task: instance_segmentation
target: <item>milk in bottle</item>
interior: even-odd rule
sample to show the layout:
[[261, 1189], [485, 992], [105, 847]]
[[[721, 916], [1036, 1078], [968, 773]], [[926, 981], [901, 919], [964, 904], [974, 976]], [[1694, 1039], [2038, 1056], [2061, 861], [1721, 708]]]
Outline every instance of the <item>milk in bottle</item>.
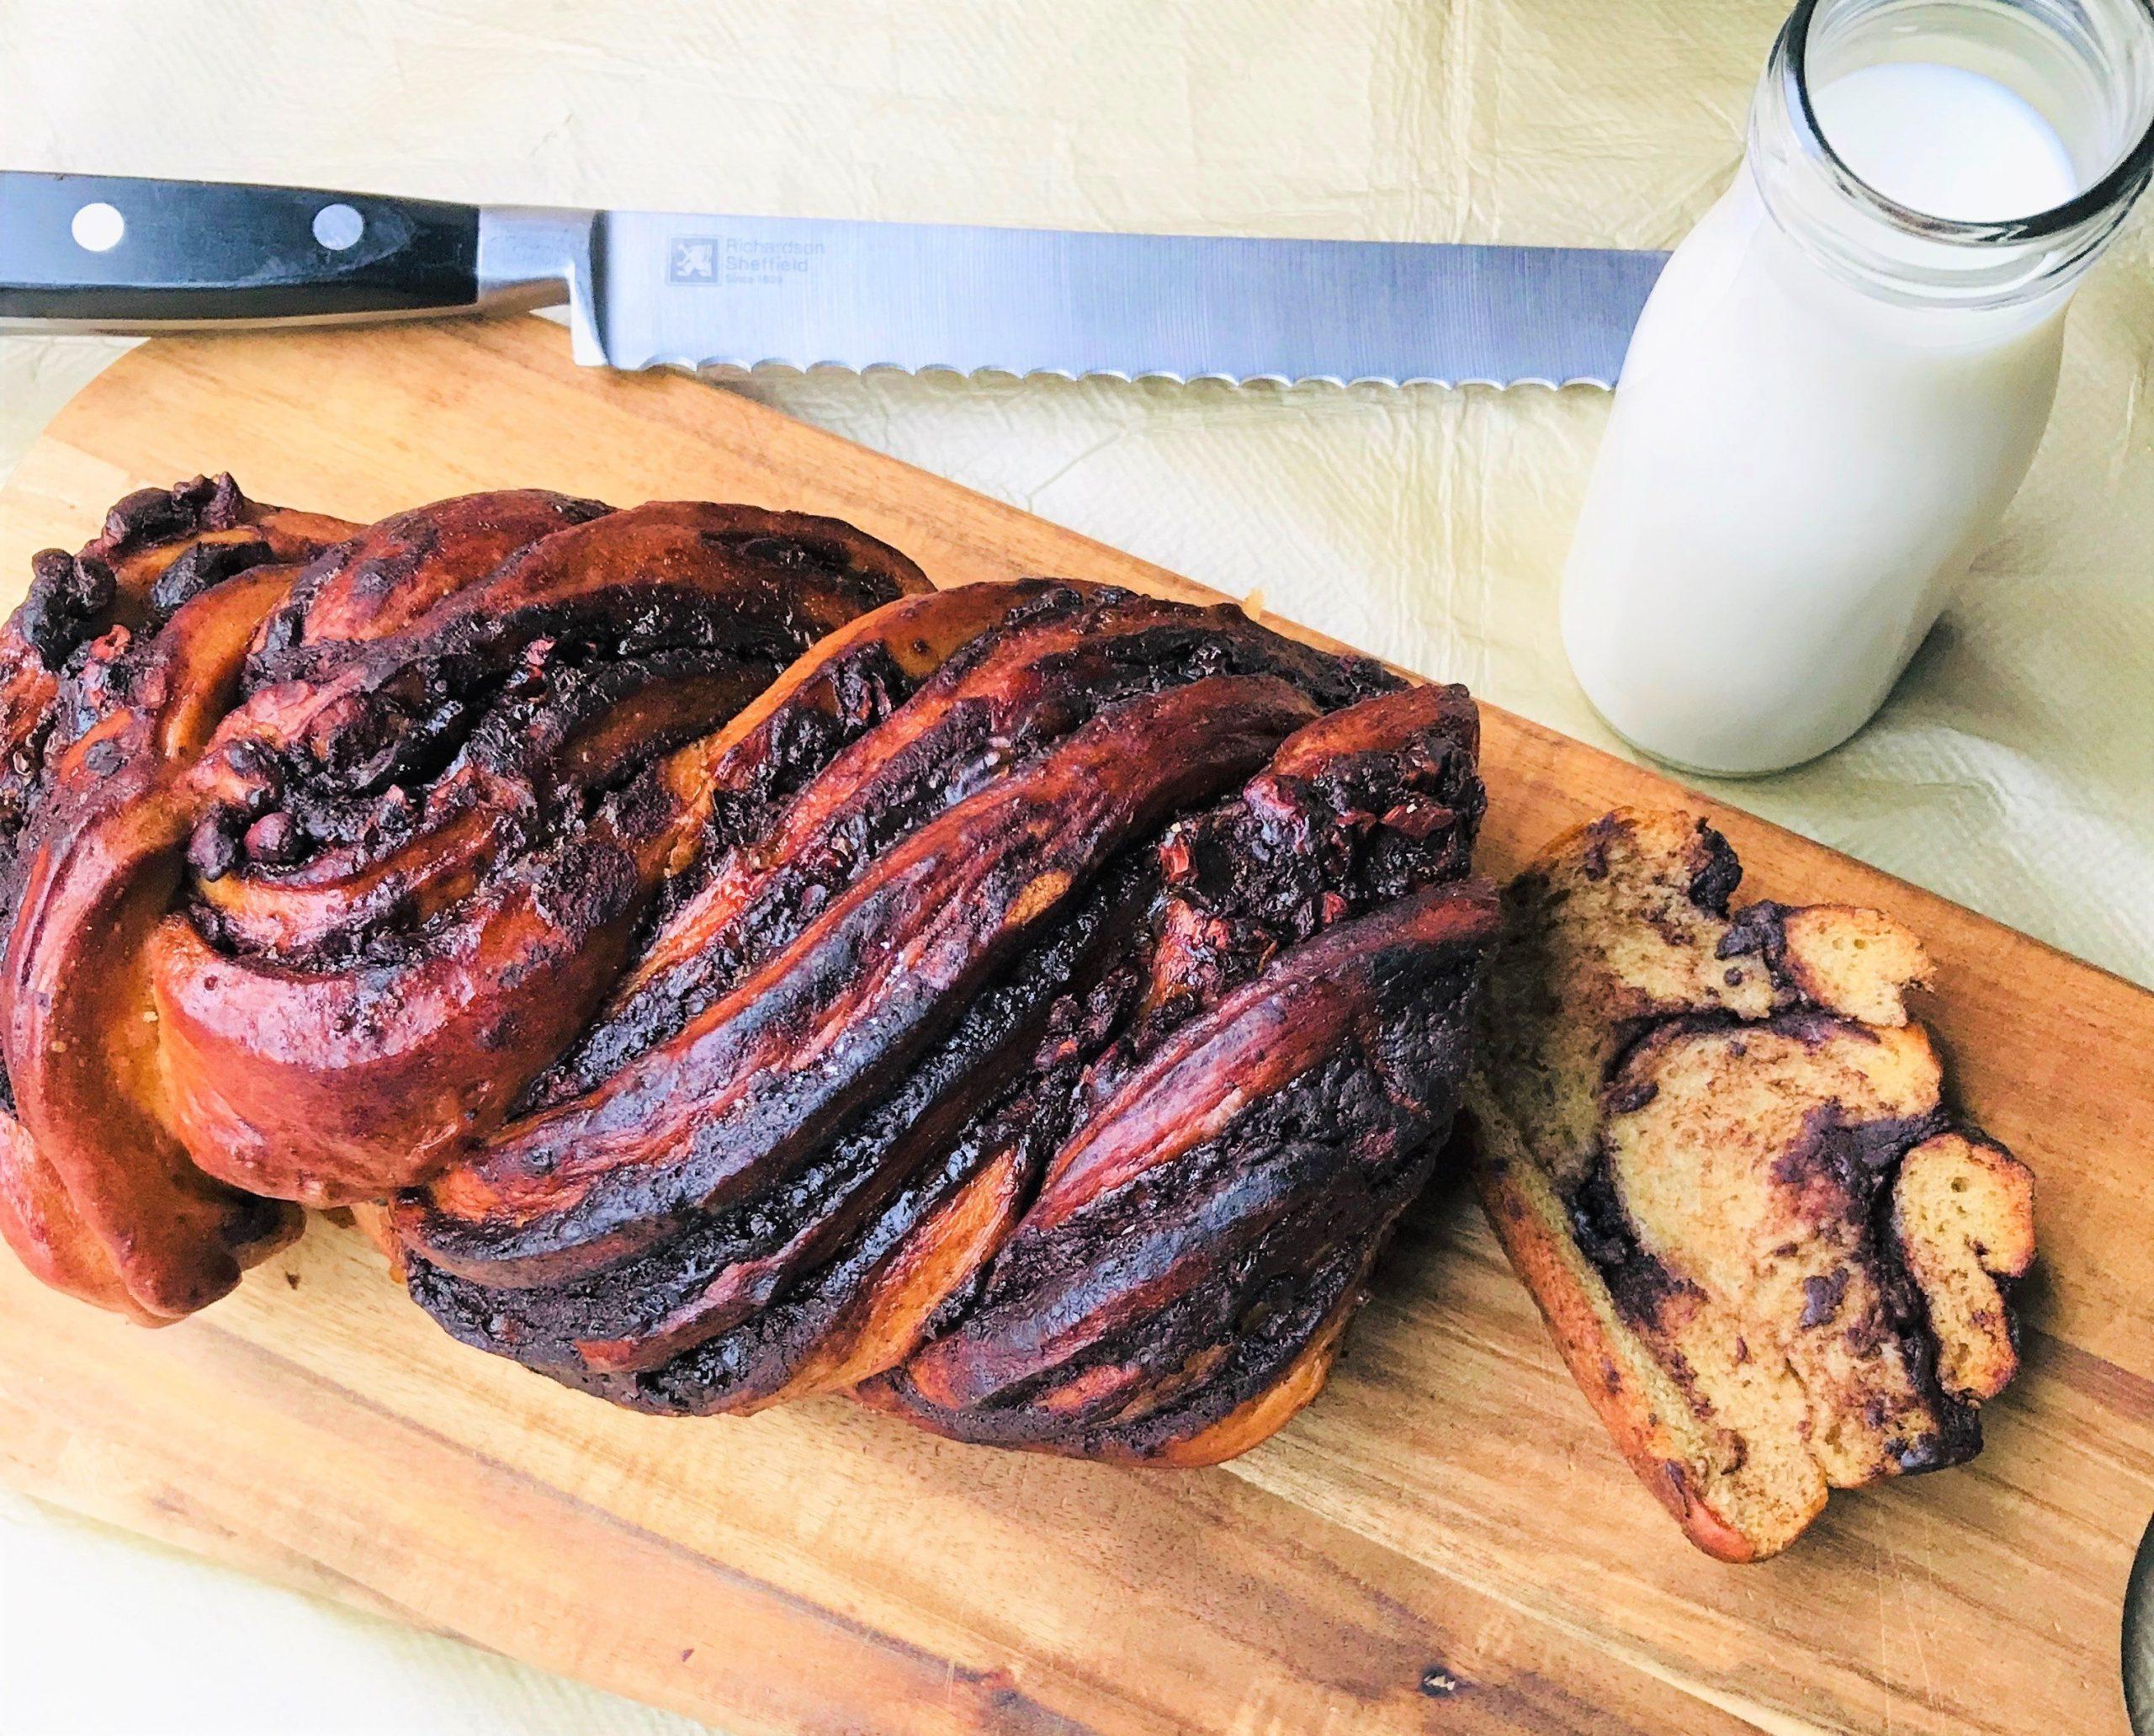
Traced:
[[1635, 332], [1565, 573], [1561, 618], [1567, 652], [1586, 694], [1616, 730], [1649, 753], [1689, 768], [1727, 774], [1768, 772], [1823, 752], [1857, 730], [1880, 705], [2019, 485], [2043, 432], [2057, 380], [2066, 301], [2072, 284], [2144, 183], [2154, 143], [2154, 18], [2135, 0], [2114, 0], [2114, 40], [2051, 41], [2046, 7], [1911, 0], [1805, 0], [1784, 32], [1754, 107], [1749, 153], [1734, 183], [1674, 255]]

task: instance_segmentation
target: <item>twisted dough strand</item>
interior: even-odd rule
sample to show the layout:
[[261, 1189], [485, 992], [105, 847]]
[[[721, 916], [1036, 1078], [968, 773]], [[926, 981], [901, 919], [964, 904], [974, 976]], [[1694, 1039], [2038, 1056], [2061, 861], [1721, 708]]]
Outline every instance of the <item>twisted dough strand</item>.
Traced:
[[[897, 554], [830, 522], [691, 503], [623, 512], [532, 491], [466, 496], [359, 528], [252, 503], [225, 477], [130, 497], [81, 555], [41, 555], [31, 595], [1, 639], [14, 794], [3, 896], [13, 919], [0, 998], [13, 1112], [0, 1228], [41, 1277], [146, 1320], [175, 1318], [210, 1302], [298, 1224], [284, 1201], [372, 1199], [423, 1175], [501, 1110], [609, 983], [638, 890], [618, 871], [609, 782], [654, 742], [700, 735], [737, 709], [822, 632], [925, 581]], [[454, 930], [400, 949], [397, 922]]]

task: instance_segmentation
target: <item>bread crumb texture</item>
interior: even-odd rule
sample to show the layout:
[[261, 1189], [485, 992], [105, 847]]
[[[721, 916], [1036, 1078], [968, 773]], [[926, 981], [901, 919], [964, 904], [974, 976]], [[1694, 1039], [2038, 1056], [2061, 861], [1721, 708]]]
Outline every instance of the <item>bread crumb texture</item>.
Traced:
[[2008, 1290], [2034, 1260], [2032, 1176], [2018, 1160], [1945, 1110], [1940, 1059], [1904, 998], [1931, 976], [1918, 937], [1884, 913], [1836, 905], [1733, 905], [1742, 868], [1724, 837], [1690, 813], [1619, 810], [1557, 838], [1509, 887], [1472, 1106], [1480, 1133], [1480, 1190], [1501, 1240], [1550, 1323], [1573, 1372], [1642, 1478], [1702, 1548], [1729, 1560], [1761, 1559], [1786, 1547], [1824, 1506], [1829, 1490], [1963, 1462], [1980, 1449], [1976, 1404], [2001, 1391], [2017, 1367]]

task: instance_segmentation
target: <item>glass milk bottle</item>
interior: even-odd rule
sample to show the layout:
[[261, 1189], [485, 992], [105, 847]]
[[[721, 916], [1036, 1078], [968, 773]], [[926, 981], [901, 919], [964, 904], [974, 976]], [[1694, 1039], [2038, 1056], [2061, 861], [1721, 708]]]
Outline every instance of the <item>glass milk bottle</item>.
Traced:
[[1564, 647], [1586, 695], [1615, 730], [1647, 753], [1691, 770], [1731, 775], [1761, 774], [1809, 759], [1847, 739], [1881, 703], [2026, 474], [2056, 388], [2066, 303], [2154, 168], [2154, 0], [1801, 0], [1779, 38], [1753, 104], [1747, 158], [1733, 184], [1674, 255], [1634, 334], [1563, 579]]

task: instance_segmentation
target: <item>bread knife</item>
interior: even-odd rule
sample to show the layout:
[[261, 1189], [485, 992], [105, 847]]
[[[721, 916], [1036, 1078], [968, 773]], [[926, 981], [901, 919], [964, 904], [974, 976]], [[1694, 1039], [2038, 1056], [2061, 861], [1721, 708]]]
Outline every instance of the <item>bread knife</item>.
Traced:
[[0, 329], [125, 332], [373, 321], [566, 307], [577, 360], [609, 367], [748, 369], [766, 364], [1250, 382], [1613, 385], [1637, 317], [1666, 256], [1628, 250], [1089, 232], [789, 218], [469, 205], [386, 196], [215, 183], [0, 172]]

